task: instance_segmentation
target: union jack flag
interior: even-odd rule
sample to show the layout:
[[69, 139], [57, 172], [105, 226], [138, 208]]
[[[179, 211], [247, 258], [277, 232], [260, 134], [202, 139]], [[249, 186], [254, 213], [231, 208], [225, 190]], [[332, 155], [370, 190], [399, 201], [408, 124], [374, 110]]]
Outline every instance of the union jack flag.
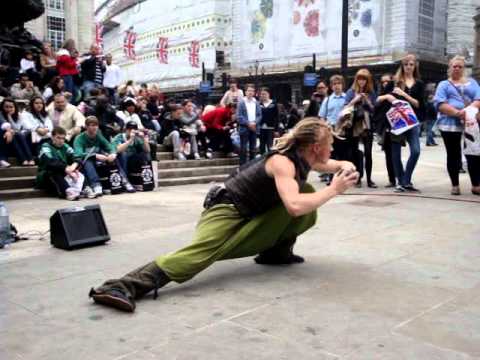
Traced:
[[133, 30], [133, 28], [131, 28], [125, 32], [124, 43], [123, 45], [124, 53], [127, 58], [131, 60], [135, 60], [136, 57], [135, 46], [137, 35]]
[[413, 109], [409, 103], [401, 100], [396, 100], [398, 101], [393, 102], [391, 109], [386, 113], [387, 118], [390, 123], [391, 127], [391, 132], [395, 135], [399, 135], [408, 130], [414, 127], [419, 125], [418, 119]]
[[104, 47], [103, 38], [103, 34], [104, 28], [103, 24], [99, 23], [96, 23], [95, 36], [95, 43], [102, 51], [103, 53], [103, 45]]
[[159, 62], [164, 64], [168, 64], [168, 38], [164, 37], [159, 37], [159, 40], [157, 44], [157, 55]]
[[189, 61], [191, 66], [194, 67], [198, 68], [200, 66], [200, 62], [199, 53], [200, 45], [199, 41], [192, 41], [189, 50]]

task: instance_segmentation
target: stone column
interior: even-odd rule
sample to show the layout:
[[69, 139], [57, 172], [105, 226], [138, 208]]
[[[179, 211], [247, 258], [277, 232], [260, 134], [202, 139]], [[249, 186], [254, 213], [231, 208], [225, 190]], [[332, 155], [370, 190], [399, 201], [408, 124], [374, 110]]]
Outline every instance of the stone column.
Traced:
[[84, 52], [88, 50], [93, 42], [95, 34], [94, 29], [94, 7], [93, 0], [76, 0], [77, 12], [77, 18], [78, 40], [78, 44], [77, 44], [79, 51]]

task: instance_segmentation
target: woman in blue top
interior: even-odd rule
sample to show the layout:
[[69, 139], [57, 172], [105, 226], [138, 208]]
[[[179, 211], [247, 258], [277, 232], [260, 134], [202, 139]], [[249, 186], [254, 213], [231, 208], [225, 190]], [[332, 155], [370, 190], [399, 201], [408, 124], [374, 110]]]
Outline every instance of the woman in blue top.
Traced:
[[[439, 83], [435, 96], [435, 104], [439, 113], [437, 124], [445, 144], [447, 155], [447, 168], [452, 184], [451, 195], [460, 195], [459, 180], [459, 173], [461, 165], [461, 140], [464, 129], [465, 113], [465, 107], [472, 105], [480, 109], [480, 87], [474, 79], [466, 77], [464, 73], [465, 63], [464, 57], [460, 56], [456, 56], [449, 62], [449, 78]], [[471, 178], [473, 194], [480, 195], [480, 156], [466, 155], [469, 172]]]
[[[376, 100], [373, 78], [368, 69], [361, 69], [357, 71], [352, 87], [346, 92], [345, 104], [348, 106], [355, 106], [355, 117], [360, 117], [359, 121], [363, 121], [366, 126], [364, 131], [356, 141], [353, 150], [357, 157], [355, 164], [360, 174], [360, 177], [357, 183], [357, 187], [361, 187], [361, 180], [363, 176], [363, 163], [365, 157], [365, 169], [367, 181], [367, 186], [371, 188], [378, 188], [371, 178], [372, 170], [372, 158], [373, 130], [370, 126]], [[358, 149], [358, 141], [360, 140], [364, 143], [364, 155]]]

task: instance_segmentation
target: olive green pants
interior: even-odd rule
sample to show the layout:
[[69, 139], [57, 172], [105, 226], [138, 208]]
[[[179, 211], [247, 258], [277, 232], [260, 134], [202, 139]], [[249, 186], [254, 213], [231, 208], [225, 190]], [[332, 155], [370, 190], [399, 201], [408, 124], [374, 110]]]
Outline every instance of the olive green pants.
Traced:
[[[316, 221], [316, 211], [299, 217], [292, 217], [282, 204], [262, 214], [251, 219], [246, 219], [240, 215], [234, 206], [229, 204], [218, 204], [203, 212], [197, 227], [192, 243], [177, 251], [157, 258], [155, 262], [171, 280], [180, 283], [190, 279], [216, 261], [235, 258], [253, 256], [284, 242], [289, 243], [298, 236], [313, 226]], [[301, 190], [302, 194], [316, 192], [311, 185], [306, 184]]]

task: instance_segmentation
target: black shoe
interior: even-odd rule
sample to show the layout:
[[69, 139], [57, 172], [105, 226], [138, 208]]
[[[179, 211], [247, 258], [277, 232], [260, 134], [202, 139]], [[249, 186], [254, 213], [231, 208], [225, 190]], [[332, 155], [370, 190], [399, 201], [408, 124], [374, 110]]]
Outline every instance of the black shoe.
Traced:
[[89, 293], [89, 297], [91, 297], [94, 299], [95, 303], [110, 307], [115, 308], [122, 311], [129, 312], [134, 312], [136, 306], [134, 300], [132, 299], [119, 289], [110, 289], [102, 292], [98, 292], [92, 288]]
[[420, 193], [421, 191], [413, 186], [413, 184], [409, 184], [402, 187], [404, 188], [404, 189], [409, 192], [413, 192]]
[[403, 186], [399, 185], [398, 185], [396, 186], [395, 187], [394, 192], [397, 193], [405, 193], [406, 191], [406, 190]]
[[460, 174], [465, 174], [466, 172], [462, 167], [459, 171]]
[[367, 181], [367, 186], [370, 188], [378, 188], [378, 186], [374, 182], [370, 180], [371, 181]]
[[303, 257], [296, 255], [292, 253], [288, 256], [282, 257], [280, 256], [276, 257], [270, 256], [266, 256], [261, 254], [255, 257], [254, 260], [257, 264], [266, 265], [289, 265], [297, 263], [302, 263], [306, 261]]

